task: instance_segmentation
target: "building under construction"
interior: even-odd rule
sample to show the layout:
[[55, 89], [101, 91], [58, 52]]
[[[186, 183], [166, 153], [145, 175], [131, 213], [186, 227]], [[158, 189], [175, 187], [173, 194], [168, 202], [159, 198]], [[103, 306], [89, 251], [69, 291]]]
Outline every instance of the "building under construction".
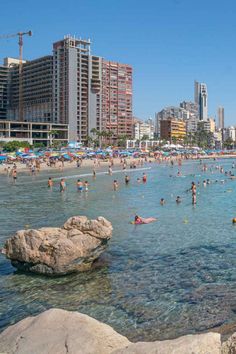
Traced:
[[7, 95], [8, 85], [7, 87], [8, 81], [8, 74], [9, 70], [8, 67], [4, 66], [0, 66], [0, 120], [2, 119], [6, 119], [7, 117]]
[[[19, 76], [19, 62], [6, 59], [4, 65], [0, 67], [0, 107], [4, 107], [0, 118], [13, 121], [40, 122], [68, 125], [69, 141], [85, 141], [91, 133], [91, 129], [106, 130], [112, 132], [112, 140], [116, 141], [119, 135], [132, 136], [132, 66], [106, 61], [101, 57], [90, 55], [90, 41], [68, 36], [52, 45], [54, 54], [22, 63], [21, 76]], [[5, 90], [4, 99], [1, 91], [3, 85]], [[22, 110], [23, 119], [19, 116]], [[19, 110], [19, 101], [22, 106]], [[21, 92], [18, 91], [21, 86]]]
[[[46, 56], [35, 60], [25, 62], [22, 67], [22, 99], [23, 121], [42, 122], [53, 122], [52, 110], [53, 94], [53, 60], [52, 56]], [[20, 121], [19, 112], [19, 74], [18, 65], [11, 65], [9, 68], [9, 90], [8, 105], [7, 118], [10, 120], [15, 120]]]

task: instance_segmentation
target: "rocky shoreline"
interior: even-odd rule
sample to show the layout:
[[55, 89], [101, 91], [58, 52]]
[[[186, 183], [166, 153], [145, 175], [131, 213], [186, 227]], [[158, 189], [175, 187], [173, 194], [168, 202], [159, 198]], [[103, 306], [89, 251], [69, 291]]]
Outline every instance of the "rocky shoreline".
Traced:
[[27, 317], [14, 325], [9, 327], [0, 334], [0, 353], [9, 354], [114, 354], [231, 354], [236, 353], [236, 333], [231, 336], [227, 341], [222, 343], [221, 334], [212, 332], [200, 334], [183, 336], [176, 339], [161, 341], [132, 343], [125, 337], [116, 332], [113, 328], [94, 319], [84, 314], [57, 309], [51, 309], [33, 317]]

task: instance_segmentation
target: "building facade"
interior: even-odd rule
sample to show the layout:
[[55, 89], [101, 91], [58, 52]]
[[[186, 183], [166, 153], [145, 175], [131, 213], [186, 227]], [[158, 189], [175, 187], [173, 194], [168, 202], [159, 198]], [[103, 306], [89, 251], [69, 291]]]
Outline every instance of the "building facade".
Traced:
[[134, 122], [133, 127], [134, 131], [133, 136], [134, 136], [134, 140], [140, 140], [144, 137], [148, 137], [147, 138], [146, 140], [150, 140], [154, 139], [154, 125], [152, 119], [146, 120], [148, 121], [143, 121], [135, 119]]
[[223, 134], [223, 141], [225, 141], [230, 138], [234, 143], [236, 140], [236, 128], [234, 126], [230, 126], [230, 127], [225, 128], [222, 130]]
[[209, 118], [205, 121], [205, 120], [203, 121], [199, 121], [198, 124], [198, 129], [201, 129], [209, 133], [214, 133], [216, 129], [216, 127], [214, 119], [210, 118]]
[[190, 112], [186, 109], [182, 107], [170, 106], [171, 107], [166, 107], [155, 115], [155, 132], [158, 138], [160, 137], [160, 122], [163, 120], [167, 120], [171, 119], [176, 120], [184, 120], [184, 121], [188, 120], [190, 116]]
[[218, 106], [218, 128], [220, 129], [224, 129], [224, 107], [220, 106], [219, 108]]
[[112, 133], [113, 140], [117, 139], [120, 136], [126, 136], [131, 139], [133, 131], [132, 97], [132, 67], [129, 65], [103, 60], [102, 67], [102, 130], [104, 130]]
[[170, 119], [166, 120], [161, 120], [160, 123], [160, 138], [168, 141], [172, 143], [175, 142], [182, 142], [186, 135], [186, 123], [181, 120], [177, 120]]

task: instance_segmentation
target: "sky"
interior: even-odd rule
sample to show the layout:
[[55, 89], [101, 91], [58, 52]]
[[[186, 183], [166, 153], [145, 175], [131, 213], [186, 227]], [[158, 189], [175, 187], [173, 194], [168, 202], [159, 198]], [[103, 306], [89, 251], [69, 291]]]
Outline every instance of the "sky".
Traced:
[[[24, 59], [32, 59], [52, 53], [52, 42], [62, 39], [64, 35], [69, 34], [84, 38], [90, 38], [92, 42], [92, 54], [101, 56], [109, 60], [131, 64], [133, 68], [133, 112], [135, 116], [145, 120], [166, 106], [177, 105], [184, 100], [193, 100], [194, 80], [206, 83], [208, 88], [209, 115], [215, 118], [217, 114], [217, 109], [219, 105], [225, 106], [225, 121], [226, 125], [236, 124], [236, 19], [236, 0], [148, 0], [144, 1], [136, 0], [39, 0], [12, 0], [3, 2], [0, 15], [0, 35], [32, 30], [33, 36], [24, 39]], [[7, 56], [18, 57], [17, 37], [9, 39], [0, 39], [0, 60]]]

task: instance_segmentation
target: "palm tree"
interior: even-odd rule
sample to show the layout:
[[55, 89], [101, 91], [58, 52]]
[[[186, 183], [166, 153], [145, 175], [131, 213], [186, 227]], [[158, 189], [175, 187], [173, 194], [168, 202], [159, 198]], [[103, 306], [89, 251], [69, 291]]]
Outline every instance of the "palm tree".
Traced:
[[52, 145], [56, 144], [54, 143], [54, 139], [58, 136], [59, 132], [56, 130], [52, 130], [48, 132], [49, 137], [51, 137], [50, 141], [51, 139], [51, 145]]

